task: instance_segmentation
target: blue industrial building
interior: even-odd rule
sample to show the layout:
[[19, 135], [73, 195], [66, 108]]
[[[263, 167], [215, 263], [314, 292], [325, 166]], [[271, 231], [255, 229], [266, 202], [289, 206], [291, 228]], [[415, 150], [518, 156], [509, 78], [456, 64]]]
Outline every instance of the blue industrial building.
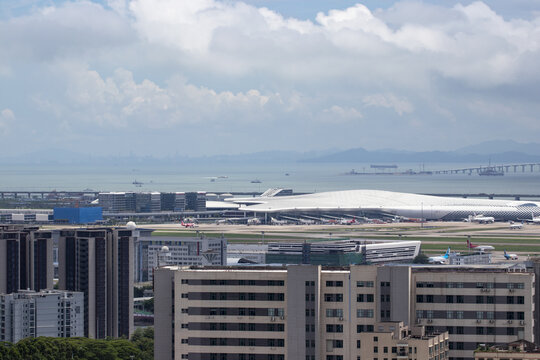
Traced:
[[79, 208], [54, 208], [54, 221], [57, 222], [73, 224], [84, 224], [95, 223], [99, 221], [103, 220], [102, 213], [102, 207], [81, 207]]

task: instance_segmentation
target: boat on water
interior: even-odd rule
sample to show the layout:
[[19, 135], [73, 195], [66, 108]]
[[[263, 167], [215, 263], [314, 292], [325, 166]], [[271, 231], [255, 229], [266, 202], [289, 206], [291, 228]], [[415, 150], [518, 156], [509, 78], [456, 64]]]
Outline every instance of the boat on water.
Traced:
[[131, 183], [137, 187], [142, 187], [143, 183], [136, 180]]
[[251, 180], [251, 183], [261, 183], [263, 182], [258, 179], [253, 179], [255, 180]]

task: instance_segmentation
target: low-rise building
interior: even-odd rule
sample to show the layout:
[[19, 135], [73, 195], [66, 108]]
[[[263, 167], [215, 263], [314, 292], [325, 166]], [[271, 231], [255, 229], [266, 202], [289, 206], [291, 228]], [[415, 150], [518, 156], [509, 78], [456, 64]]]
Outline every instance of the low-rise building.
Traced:
[[[139, 236], [135, 238], [134, 250], [135, 258], [135, 282], [153, 281], [153, 271], [156, 267], [166, 265], [197, 265], [201, 266], [210, 265], [227, 265], [227, 241], [224, 237], [216, 238], [207, 238], [203, 236], [190, 238], [159, 236], [151, 236], [151, 230], [145, 229], [138, 229]], [[166, 247], [166, 252], [162, 252], [164, 247]]]

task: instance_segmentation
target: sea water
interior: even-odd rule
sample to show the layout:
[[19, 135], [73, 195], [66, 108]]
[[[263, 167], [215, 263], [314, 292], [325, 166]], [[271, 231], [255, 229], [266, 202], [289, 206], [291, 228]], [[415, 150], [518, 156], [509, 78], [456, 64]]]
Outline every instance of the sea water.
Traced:
[[[480, 194], [540, 194], [540, 173], [537, 166], [532, 174], [528, 166], [523, 173], [519, 167], [517, 173], [510, 172], [502, 176], [480, 176], [476, 174], [420, 175], [347, 175], [353, 168], [359, 172], [371, 172], [370, 164], [354, 163], [312, 163], [291, 162], [287, 163], [226, 164], [222, 163], [211, 164], [169, 165], [124, 165], [120, 164], [103, 166], [89, 165], [27, 165], [5, 166], [0, 169], [0, 191], [35, 191], [39, 190], [76, 191], [87, 189], [98, 191], [134, 191], [138, 192], [155, 191], [169, 192], [182, 191], [204, 191], [216, 193], [231, 192], [261, 192], [269, 188], [279, 187], [292, 189], [296, 192], [314, 192], [359, 189], [371, 189], [418, 193], [447, 194]], [[477, 166], [469, 164], [437, 164], [423, 167], [427, 170], [455, 169]], [[386, 170], [391, 171], [419, 170], [419, 164], [399, 164], [399, 168]], [[142, 186], [135, 186], [134, 181], [141, 182]], [[251, 183], [257, 179], [261, 183]]]

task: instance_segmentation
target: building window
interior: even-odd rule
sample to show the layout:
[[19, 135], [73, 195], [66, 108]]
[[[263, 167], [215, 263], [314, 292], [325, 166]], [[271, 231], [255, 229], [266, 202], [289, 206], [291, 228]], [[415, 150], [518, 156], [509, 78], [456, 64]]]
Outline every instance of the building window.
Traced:
[[454, 297], [451, 295], [447, 295], [446, 298], [446, 303], [453, 303]]
[[514, 312], [507, 312], [506, 318], [508, 319], [506, 320], [513, 320], [514, 318]]
[[483, 319], [483, 311], [477, 311], [476, 314], [476, 319]]
[[462, 295], [457, 295], [456, 298], [456, 303], [464, 303], [464, 296]]
[[476, 296], [476, 304], [483, 304], [484, 302], [484, 297], [482, 296]]
[[514, 304], [514, 297], [512, 296], [507, 296], [507, 304]]

